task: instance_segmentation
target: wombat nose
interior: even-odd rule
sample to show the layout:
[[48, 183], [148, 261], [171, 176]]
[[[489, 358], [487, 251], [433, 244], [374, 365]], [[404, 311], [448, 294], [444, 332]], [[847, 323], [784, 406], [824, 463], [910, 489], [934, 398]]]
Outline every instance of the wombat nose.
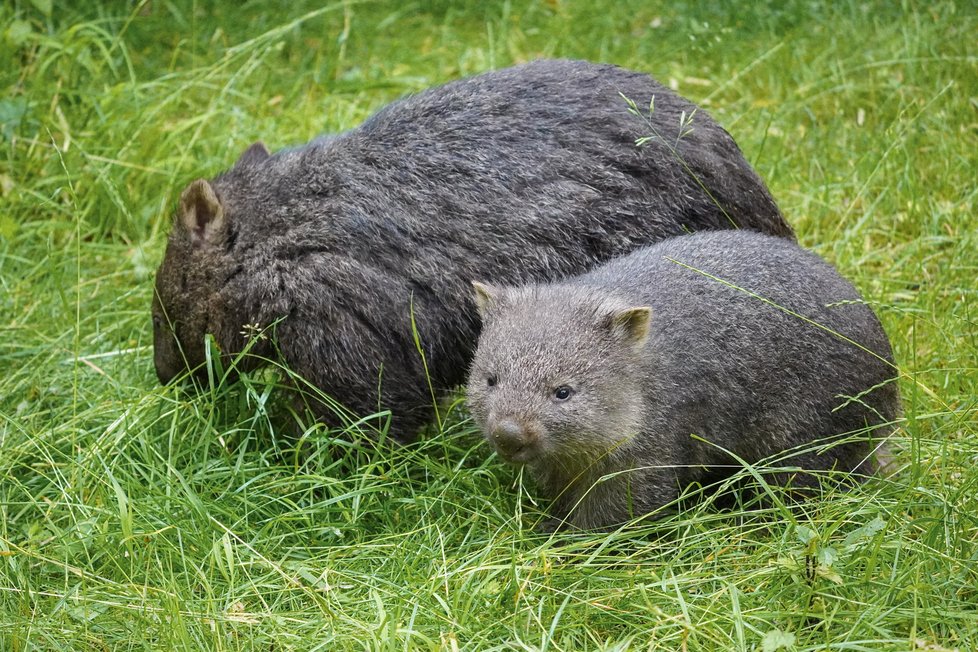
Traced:
[[177, 375], [177, 371], [170, 366], [157, 360], [155, 363], [155, 368], [157, 376], [161, 384], [164, 385], [169, 384], [172, 379]]
[[495, 424], [490, 433], [491, 441], [501, 456], [508, 459], [513, 457], [519, 453], [532, 442], [528, 430], [512, 419], [504, 419]]

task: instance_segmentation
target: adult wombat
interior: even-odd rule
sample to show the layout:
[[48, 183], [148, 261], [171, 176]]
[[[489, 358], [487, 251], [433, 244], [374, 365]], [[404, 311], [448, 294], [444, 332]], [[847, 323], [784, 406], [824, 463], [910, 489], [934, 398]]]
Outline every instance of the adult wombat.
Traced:
[[483, 328], [470, 372], [467, 397], [473, 417], [502, 459], [526, 465], [544, 495], [554, 500], [553, 516], [581, 529], [607, 526], [653, 511], [677, 497], [682, 487], [724, 477], [740, 467], [739, 459], [751, 464], [792, 449], [778, 464], [815, 470], [832, 468], [866, 473], [873, 469], [874, 446], [900, 411], [890, 344], [876, 316], [851, 285], [827, 263], [788, 240], [744, 231], [717, 231], [667, 239], [558, 284], [499, 289], [476, 283]]
[[[249, 334], [274, 324], [279, 352], [289, 366], [339, 402], [361, 415], [392, 409], [392, 434], [407, 440], [432, 416], [432, 391], [463, 383], [479, 327], [469, 280], [479, 278], [505, 283], [550, 280], [576, 273], [637, 246], [687, 231], [744, 227], [790, 238], [792, 233], [763, 184], [729, 135], [702, 111], [643, 74], [587, 62], [543, 60], [446, 84], [391, 104], [356, 129], [271, 155], [260, 142], [248, 149], [231, 169], [211, 181], [195, 180], [183, 193], [158, 277], [153, 307], [156, 369], [161, 382], [204, 363], [204, 333], [211, 333], [226, 356], [243, 350]], [[266, 339], [258, 342], [247, 365], [276, 351]], [[647, 108], [654, 97], [654, 111], [641, 116], [631, 113], [622, 95]], [[426, 366], [414, 343], [412, 323], [423, 347]], [[331, 409], [317, 403], [318, 417], [328, 421]], [[652, 136], [640, 147], [635, 139]]]

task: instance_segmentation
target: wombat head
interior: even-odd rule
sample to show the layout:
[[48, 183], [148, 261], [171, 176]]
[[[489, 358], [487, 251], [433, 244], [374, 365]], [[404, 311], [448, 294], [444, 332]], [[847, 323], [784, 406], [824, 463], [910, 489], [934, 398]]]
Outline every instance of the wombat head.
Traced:
[[[220, 334], [227, 317], [227, 307], [221, 293], [228, 280], [232, 266], [229, 254], [233, 231], [234, 211], [222, 193], [220, 184], [198, 178], [182, 192], [162, 263], [157, 271], [152, 308], [155, 368], [161, 382], [166, 383], [187, 369], [199, 369], [205, 360], [204, 334]], [[270, 155], [262, 143], [255, 143], [243, 154], [236, 166], [248, 165]]]
[[567, 285], [499, 289], [475, 282], [477, 304], [484, 325], [469, 375], [467, 393], [471, 414], [496, 452], [509, 462], [553, 466], [572, 473], [628, 445], [642, 424], [643, 400], [640, 378], [651, 310], [608, 295], [606, 290]]

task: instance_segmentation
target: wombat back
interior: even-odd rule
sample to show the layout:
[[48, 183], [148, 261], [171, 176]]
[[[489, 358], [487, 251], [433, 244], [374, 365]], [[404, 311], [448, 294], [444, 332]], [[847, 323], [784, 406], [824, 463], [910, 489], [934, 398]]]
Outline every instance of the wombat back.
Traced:
[[[334, 399], [362, 416], [388, 407], [394, 415], [393, 434], [408, 440], [432, 415], [431, 385], [440, 391], [462, 383], [479, 329], [468, 283], [472, 277], [507, 283], [552, 280], [573, 274], [642, 245], [689, 231], [743, 227], [789, 238], [793, 235], [767, 190], [726, 131], [695, 106], [643, 74], [604, 65], [559, 60], [535, 62], [450, 83], [388, 105], [354, 130], [273, 154], [257, 143], [227, 172], [210, 181], [196, 180], [184, 193], [157, 279], [154, 309], [156, 370], [162, 382], [203, 363], [203, 336], [209, 332], [229, 358], [246, 346], [248, 334], [275, 325], [276, 350], [263, 341], [251, 352], [263, 356], [280, 353], [288, 365]], [[644, 108], [654, 103], [653, 113], [633, 114], [622, 95]], [[329, 406], [315, 406], [321, 419], [330, 420]], [[424, 348], [424, 361], [415, 345], [415, 332]]]
[[474, 418], [502, 458], [529, 466], [544, 493], [555, 499], [556, 515], [582, 527], [606, 526], [654, 510], [675, 498], [682, 487], [725, 476], [744, 462], [754, 464], [785, 454], [784, 464], [806, 470], [870, 471], [874, 447], [900, 413], [891, 348], [879, 321], [854, 288], [827, 263], [791, 242], [755, 233], [726, 231], [672, 238], [607, 263], [586, 274], [556, 284], [497, 289], [480, 285], [479, 295], [484, 324], [470, 374], [467, 397]]

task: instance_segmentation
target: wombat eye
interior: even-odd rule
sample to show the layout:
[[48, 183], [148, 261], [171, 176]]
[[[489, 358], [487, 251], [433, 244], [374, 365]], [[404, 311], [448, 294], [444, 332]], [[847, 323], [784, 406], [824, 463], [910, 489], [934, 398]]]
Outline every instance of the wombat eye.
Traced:
[[566, 401], [573, 395], [574, 391], [573, 389], [567, 386], [560, 386], [554, 390], [553, 395], [556, 400], [561, 401]]
[[497, 383], [497, 379], [496, 375], [490, 375], [486, 377], [486, 385], [489, 387], [494, 387]]

